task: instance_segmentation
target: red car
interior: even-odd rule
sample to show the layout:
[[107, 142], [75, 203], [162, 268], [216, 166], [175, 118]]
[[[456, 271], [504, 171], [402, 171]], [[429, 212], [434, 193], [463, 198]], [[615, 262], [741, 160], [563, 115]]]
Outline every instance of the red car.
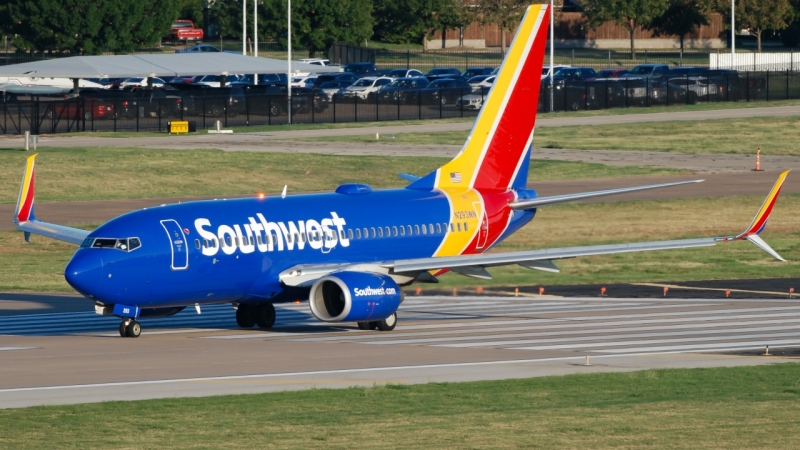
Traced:
[[45, 115], [49, 118], [68, 119], [78, 119], [82, 118], [89, 121], [95, 119], [111, 119], [115, 117], [115, 108], [113, 102], [107, 100], [103, 100], [92, 98], [84, 98], [83, 100], [79, 99], [56, 102], [51, 103], [47, 105], [48, 110]]
[[607, 69], [603, 69], [598, 71], [595, 78], [599, 78], [603, 79], [610, 78], [620, 78], [624, 74], [628, 73], [628, 69], [614, 68]]
[[203, 30], [199, 28], [195, 28], [193, 22], [190, 20], [178, 19], [173, 23], [170, 36], [172, 40], [201, 40], [204, 38], [204, 34]]

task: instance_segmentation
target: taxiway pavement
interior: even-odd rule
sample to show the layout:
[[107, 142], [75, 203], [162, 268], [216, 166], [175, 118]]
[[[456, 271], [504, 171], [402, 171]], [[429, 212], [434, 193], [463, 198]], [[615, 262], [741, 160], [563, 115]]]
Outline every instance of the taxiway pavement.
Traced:
[[[703, 298], [685, 299], [523, 297], [484, 295], [456, 297], [409, 296], [400, 308], [398, 328], [392, 332], [360, 331], [352, 324], [324, 324], [311, 317], [306, 303], [279, 305], [277, 326], [271, 331], [237, 329], [232, 308], [224, 305], [204, 307], [200, 315], [188, 309], [175, 316], [143, 322], [144, 332], [139, 339], [122, 339], [117, 334], [118, 319], [94, 315], [91, 303], [76, 296], [29, 296], [18, 298], [33, 307], [59, 298], [62, 304], [46, 313], [30, 310], [0, 316], [0, 408], [36, 405], [263, 392], [321, 387], [370, 386], [376, 384], [501, 379], [599, 371], [628, 371], [652, 368], [732, 366], [798, 361], [788, 357], [731, 354], [736, 350], [800, 346], [800, 302], [796, 299], [737, 299]], [[14, 294], [5, 294], [0, 308], [15, 300]], [[83, 305], [86, 311], [62, 310], [72, 304]]]

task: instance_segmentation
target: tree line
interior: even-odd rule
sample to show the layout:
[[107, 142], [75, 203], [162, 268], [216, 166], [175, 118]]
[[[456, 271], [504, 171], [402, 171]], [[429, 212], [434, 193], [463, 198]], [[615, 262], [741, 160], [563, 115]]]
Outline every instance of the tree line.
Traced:
[[[222, 38], [242, 39], [242, 0], [178, 0], [167, 2], [152, 0], [0, 0], [0, 30], [19, 51], [82, 54], [97, 54], [105, 52], [127, 52], [159, 43], [168, 33], [175, 18], [189, 18], [202, 27], [204, 2], [208, 2], [209, 21]], [[452, 29], [477, 21], [483, 24], [497, 24], [501, 30], [501, 47], [505, 52], [505, 31], [513, 31], [529, 3], [548, 3], [540, 0], [295, 0], [292, 4], [292, 45], [315, 52], [326, 51], [334, 41], [362, 45], [369, 40], [398, 44], [421, 43], [425, 49], [433, 31]], [[653, 30], [656, 35], [678, 35], [682, 49], [684, 38], [695, 26], [708, 24], [711, 12], [720, 12], [727, 27], [730, 21], [730, 0], [581, 0], [577, 6], [584, 14], [590, 27], [595, 28], [608, 21], [616, 22], [629, 31], [631, 54], [635, 59], [635, 33], [641, 29]], [[736, 0], [736, 29], [748, 29], [756, 36], [760, 52], [763, 31], [789, 29], [785, 35], [800, 35], [800, 0]], [[287, 0], [258, 0], [258, 33], [262, 40], [287, 44]], [[247, 0], [248, 26], [252, 37], [253, 1]], [[557, 0], [555, 4], [561, 6], [563, 0]]]

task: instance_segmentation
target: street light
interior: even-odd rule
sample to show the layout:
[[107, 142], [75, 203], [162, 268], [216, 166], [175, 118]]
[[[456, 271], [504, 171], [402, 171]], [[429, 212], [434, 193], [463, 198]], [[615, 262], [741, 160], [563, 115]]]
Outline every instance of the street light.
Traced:
[[731, 70], [735, 70], [734, 62], [735, 58], [735, 10], [734, 6], [735, 4], [735, 0], [731, 0]]
[[246, 10], [247, 0], [243, 0], [243, 16], [242, 21], [243, 27], [242, 50], [243, 48], [242, 55], [246, 55], [247, 51], [246, 50], [246, 40], [247, 36], [246, 17]]
[[287, 0], [287, 14], [288, 36], [287, 68], [287, 110], [288, 124], [291, 125], [291, 116], [292, 112], [291, 105], [292, 98], [291, 85], [291, 51], [292, 47], [291, 22], [291, 0]]

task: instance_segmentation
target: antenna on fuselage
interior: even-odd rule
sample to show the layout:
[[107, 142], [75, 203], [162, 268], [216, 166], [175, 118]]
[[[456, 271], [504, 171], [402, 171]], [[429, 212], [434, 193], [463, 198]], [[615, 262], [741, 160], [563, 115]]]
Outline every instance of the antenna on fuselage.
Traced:
[[287, 189], [288, 185], [285, 185], [282, 192], [281, 197], [283, 199], [285, 198], [287, 193]]

